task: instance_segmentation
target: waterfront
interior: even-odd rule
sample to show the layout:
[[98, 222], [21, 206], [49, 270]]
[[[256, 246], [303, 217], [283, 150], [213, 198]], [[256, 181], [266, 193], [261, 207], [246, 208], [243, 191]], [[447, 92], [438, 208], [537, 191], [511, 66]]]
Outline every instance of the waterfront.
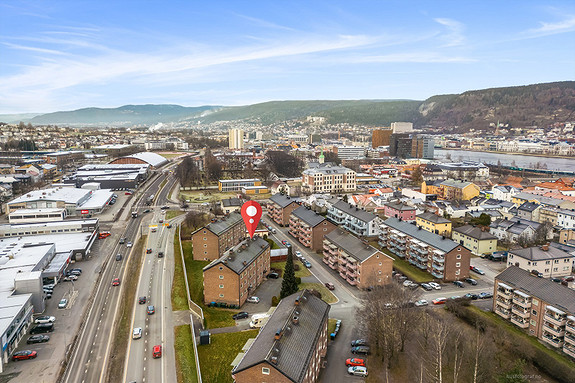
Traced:
[[502, 166], [514, 166], [534, 169], [538, 168], [556, 171], [562, 171], [575, 172], [575, 159], [534, 156], [515, 154], [508, 154], [470, 151], [466, 150], [453, 150], [435, 149], [435, 158], [442, 161], [446, 161], [450, 157], [452, 162], [467, 161], [482, 162], [486, 164], [497, 165], [499, 160]]

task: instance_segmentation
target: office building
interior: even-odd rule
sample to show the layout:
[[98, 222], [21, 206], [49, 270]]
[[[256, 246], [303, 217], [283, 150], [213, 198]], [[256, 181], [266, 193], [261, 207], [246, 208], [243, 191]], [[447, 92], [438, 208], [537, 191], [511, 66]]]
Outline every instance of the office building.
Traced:
[[244, 131], [241, 129], [230, 129], [229, 132], [229, 149], [243, 149], [244, 147]]
[[381, 146], [389, 146], [390, 144], [390, 139], [393, 132], [394, 131], [390, 128], [379, 128], [381, 129], [377, 129], [373, 130], [372, 135], [372, 148], [377, 148]]

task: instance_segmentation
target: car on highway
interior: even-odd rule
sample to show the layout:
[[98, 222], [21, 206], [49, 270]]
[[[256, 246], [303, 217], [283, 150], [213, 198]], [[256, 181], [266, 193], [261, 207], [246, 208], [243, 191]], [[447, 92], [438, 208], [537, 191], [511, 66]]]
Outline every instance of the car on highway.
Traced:
[[435, 282], [428, 282], [428, 286], [429, 284], [433, 289], [438, 290], [442, 289], [441, 288], [441, 285]]
[[360, 358], [348, 358], [346, 361], [346, 365], [347, 367], [354, 366], [361, 366], [365, 367], [365, 360]]
[[54, 329], [54, 325], [51, 323], [45, 323], [43, 324], [39, 324], [32, 328], [30, 332], [30, 334], [39, 334], [43, 333], [52, 332]]
[[326, 282], [325, 285], [327, 289], [328, 287], [328, 290], [335, 290], [335, 288], [334, 284], [330, 282]]
[[133, 329], [132, 339], [140, 339], [142, 336], [142, 328], [138, 327], [137, 327]]
[[164, 210], [168, 210], [169, 208], [170, 207], [165, 205], [160, 208], [160, 209]]
[[12, 356], [12, 361], [17, 361], [24, 360], [33, 359], [37, 357], [37, 353], [36, 351], [26, 350], [22, 350], [24, 351], [19, 351], [14, 353]]
[[367, 368], [362, 366], [353, 366], [348, 368], [348, 374], [356, 376], [365, 377], [368, 375]]
[[464, 284], [460, 281], [453, 281], [453, 284], [458, 287], [463, 288], [464, 288]]
[[351, 348], [351, 353], [356, 354], [358, 354], [369, 355], [370, 351], [370, 348], [367, 346], [357, 346]]
[[485, 272], [482, 270], [474, 266], [470, 266], [470, 270], [481, 275], [485, 275]]
[[28, 338], [26, 343], [28, 344], [32, 344], [48, 342], [50, 340], [50, 336], [41, 334], [37, 335], [33, 335]]
[[150, 315], [154, 314], [155, 312], [155, 307], [152, 305], [148, 305], [147, 308], [147, 314]]
[[126, 239], [127, 238], [123, 237], [121, 239], [120, 237], [119, 244], [125, 244]]
[[259, 297], [255, 296], [248, 297], [246, 301], [250, 303], [257, 303], [255, 304], [259, 303], [260, 300]]
[[163, 219], [159, 219], [159, 223], [163, 223], [165, 221]]
[[34, 323], [38, 324], [45, 323], [51, 323], [55, 322], [56, 318], [54, 316], [50, 316], [44, 315], [35, 318]]
[[303, 263], [306, 268], [312, 268], [312, 264], [308, 261], [307, 261]]
[[133, 246], [132, 242], [128, 241], [126, 245], [127, 248], [131, 248]]
[[162, 354], [162, 346], [160, 345], [155, 345], [153, 348], [153, 358], [161, 358]]
[[118, 278], [114, 278], [112, 282], [112, 286], [119, 286], [120, 284], [120, 279]]
[[362, 346], [366, 346], [368, 345], [367, 340], [363, 339], [358, 339], [351, 341], [351, 347]]
[[249, 313], [245, 312], [240, 312], [235, 314], [231, 317], [235, 320], [244, 319], [249, 317]]
[[149, 209], [146, 209], [142, 212], [144, 213], [148, 213], [152, 210]]
[[164, 253], [161, 251], [159, 252], [158, 253], [158, 258], [163, 258], [164, 257]]
[[151, 248], [147, 248], [146, 250], [146, 254], [151, 254], [152, 253], [152, 249]]
[[62, 298], [59, 303], [58, 306], [59, 309], [64, 309], [66, 308], [68, 304], [68, 300], [66, 298]]
[[493, 296], [493, 294], [489, 292], [482, 292], [478, 294], [478, 299], [485, 299], [492, 298]]
[[434, 305], [438, 305], [445, 304], [447, 302], [447, 298], [441, 297], [442, 298], [437, 298], [432, 300], [432, 302]]
[[145, 296], [141, 296], [140, 298], [139, 296], [138, 303], [141, 304], [146, 304], [147, 301], [147, 297]]
[[121, 254], [117, 254], [115, 259], [117, 260], [115, 261], [120, 261], [122, 260], [122, 256]]
[[427, 306], [428, 305], [428, 301], [424, 299], [422, 299], [417, 301], [413, 304], [418, 307], [424, 306]]
[[477, 285], [477, 281], [475, 279], [467, 277], [466, 279], [465, 277], [465, 282], [466, 282], [472, 285]]
[[275, 272], [270, 272], [267, 276], [268, 279], [277, 279], [279, 278], [279, 274]]

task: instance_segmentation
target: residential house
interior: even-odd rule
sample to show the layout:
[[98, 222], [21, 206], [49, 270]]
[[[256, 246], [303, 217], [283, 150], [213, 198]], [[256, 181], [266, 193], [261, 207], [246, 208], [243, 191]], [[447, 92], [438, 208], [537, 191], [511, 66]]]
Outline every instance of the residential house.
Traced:
[[539, 222], [539, 211], [541, 207], [538, 203], [532, 202], [525, 202], [519, 206], [517, 210], [517, 216], [518, 218], [532, 221]]
[[571, 241], [575, 240], [575, 229], [561, 229], [559, 233], [559, 242], [563, 244], [565, 244]]
[[444, 236], [429, 232], [413, 224], [401, 221], [396, 218], [390, 218], [381, 224], [381, 233], [379, 237], [379, 244], [416, 267], [429, 273], [434, 277], [443, 281], [449, 281], [460, 280], [469, 276], [471, 252], [462, 245], [455, 242]]
[[[438, 195], [438, 196], [442, 195], [442, 188], [441, 184], [446, 180], [442, 179], [438, 179], [440, 180], [430, 181], [423, 181], [421, 185], [421, 193], [431, 195]], [[426, 170], [428, 167], [430, 166], [426, 166]]]
[[425, 212], [416, 216], [416, 225], [420, 227], [429, 232], [437, 234], [448, 237], [451, 237], [452, 223], [451, 221], [436, 214], [429, 212]]
[[322, 164], [318, 164], [303, 171], [302, 176], [302, 189], [304, 192], [315, 193], [332, 193], [351, 192], [356, 190], [356, 172], [348, 168], [330, 163], [324, 163]]
[[511, 202], [514, 195], [520, 192], [521, 190], [511, 185], [494, 185], [490, 191], [491, 198], [508, 202]]
[[272, 195], [279, 194], [283, 194], [289, 196], [291, 191], [291, 188], [286, 182], [282, 181], [278, 181], [274, 182], [270, 189], [270, 191]]
[[225, 251], [235, 246], [246, 237], [246, 228], [240, 213], [235, 212], [227, 216], [220, 219], [215, 219], [209, 224], [199, 229], [192, 233], [193, 257], [194, 260], [214, 260], [219, 258], [223, 255]]
[[225, 199], [220, 200], [220, 206], [225, 215], [236, 211], [240, 211], [243, 204], [243, 200], [240, 198], [229, 198]]
[[280, 194], [275, 194], [270, 197], [269, 201], [270, 201], [267, 205], [268, 213], [267, 213], [270, 218], [280, 226], [288, 226], [290, 217], [292, 212], [296, 209], [300, 207], [300, 204], [294, 199], [289, 196]]
[[289, 222], [289, 233], [303, 245], [315, 251], [320, 250], [322, 246], [323, 237], [327, 234], [336, 229], [336, 225], [335, 225], [323, 216], [316, 213], [308, 207], [300, 206], [292, 212]]
[[273, 313], [236, 366], [232, 369], [232, 377], [235, 383], [313, 383], [318, 381], [321, 369], [326, 359], [328, 343], [328, 318], [330, 306], [307, 290], [303, 290], [282, 299]]
[[490, 233], [485, 227], [481, 227], [469, 225], [466, 225], [453, 229], [452, 237], [453, 241], [457, 242], [469, 249], [473, 254], [478, 255], [490, 254], [497, 250], [497, 237]]
[[341, 200], [333, 199], [329, 201], [329, 204], [327, 214], [327, 218], [334, 223], [344, 228], [357, 236], [371, 237], [379, 235], [379, 224], [381, 220], [374, 214], [364, 211]]
[[561, 277], [570, 275], [572, 270], [573, 261], [575, 257], [571, 254], [556, 247], [549, 246], [549, 243], [541, 246], [537, 246], [509, 251], [507, 265], [510, 266], [514, 265], [544, 278], [555, 277]]
[[515, 266], [511, 266], [495, 277], [493, 304], [492, 308], [493, 312], [546, 343], [557, 350], [561, 350], [571, 358], [575, 358], [575, 291], [569, 288], [545, 278], [537, 278], [527, 271]]
[[575, 227], [575, 209], [569, 209], [571, 210], [563, 209], [559, 209], [557, 212], [557, 225], [562, 228], [569, 229], [574, 229]]
[[532, 240], [537, 229], [540, 225], [539, 223], [527, 220], [523, 220], [517, 217], [514, 217], [510, 219], [500, 219], [490, 224], [490, 233], [497, 237], [500, 241], [504, 241], [510, 243], [517, 243], [520, 237], [528, 241]]
[[328, 265], [331, 269], [338, 271], [340, 276], [351, 285], [364, 289], [373, 286], [381, 286], [391, 282], [392, 278], [393, 263], [393, 259], [370, 245], [345, 231], [341, 229], [336, 229], [324, 237], [323, 246], [323, 262]]
[[264, 281], [265, 277], [270, 270], [270, 246], [268, 242], [257, 236], [252, 239], [248, 239], [227, 251], [219, 258], [213, 261], [203, 269], [204, 303], [208, 304], [215, 302], [220, 304], [224, 303], [231, 307], [240, 308], [248, 297], [252, 295], [259, 285]]
[[558, 225], [558, 215], [559, 209], [558, 209], [554, 207], [546, 206], [542, 206], [539, 210], [539, 221], [540, 223], [549, 222], [554, 226]]
[[447, 180], [440, 183], [441, 192], [440, 196], [445, 199], [450, 200], [464, 201], [469, 200], [475, 197], [480, 194], [480, 189], [478, 186], [471, 182], [455, 180]]
[[385, 209], [384, 208], [384, 213], [385, 217], [393, 217], [409, 222], [415, 221], [416, 212], [416, 208], [414, 206], [406, 204], [401, 202], [396, 201], [394, 202], [389, 202], [384, 205]]

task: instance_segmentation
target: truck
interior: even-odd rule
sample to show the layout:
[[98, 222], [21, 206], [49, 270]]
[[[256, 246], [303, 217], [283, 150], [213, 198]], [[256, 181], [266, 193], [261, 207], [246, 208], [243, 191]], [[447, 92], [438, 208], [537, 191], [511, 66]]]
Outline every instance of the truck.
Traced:
[[132, 218], [136, 218], [138, 217], [138, 213], [137, 211], [133, 211], [131, 214]]
[[264, 314], [255, 314], [253, 315], [249, 324], [250, 328], [259, 328], [263, 326], [266, 323], [270, 316], [271, 315], [266, 313]]

